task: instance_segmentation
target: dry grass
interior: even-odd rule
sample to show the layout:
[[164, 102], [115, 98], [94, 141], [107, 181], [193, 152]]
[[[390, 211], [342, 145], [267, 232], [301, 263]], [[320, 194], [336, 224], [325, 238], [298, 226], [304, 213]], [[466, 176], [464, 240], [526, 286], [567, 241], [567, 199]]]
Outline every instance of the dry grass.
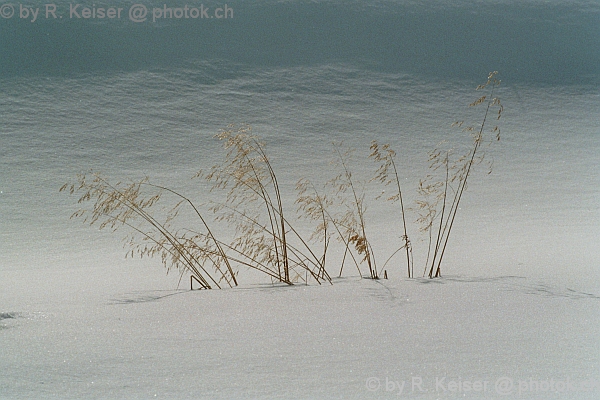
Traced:
[[[489, 90], [489, 94], [480, 97], [468, 106], [471, 107], [486, 106], [480, 123], [464, 127], [464, 121], [456, 122], [452, 125], [460, 128], [471, 136], [471, 145], [466, 152], [455, 155], [452, 149], [435, 149], [429, 153], [430, 170], [433, 172], [420, 181], [418, 191], [420, 198], [417, 203], [419, 214], [418, 221], [421, 225], [421, 230], [428, 233], [429, 241], [428, 252], [424, 275], [428, 273], [429, 278], [441, 276], [441, 265], [459, 206], [474, 166], [484, 161], [487, 152], [481, 147], [484, 142], [492, 143], [500, 140], [500, 130], [497, 124], [488, 130], [488, 116], [495, 108], [497, 121], [501, 118], [503, 107], [499, 99], [494, 96], [496, 88], [500, 85], [500, 80], [496, 79], [497, 72], [491, 72], [486, 83], [478, 86], [475, 90]], [[441, 179], [435, 176], [441, 172]]]
[[[393, 202], [399, 202], [400, 206], [403, 234], [401, 237], [403, 244], [387, 259], [382, 268], [384, 268], [394, 255], [404, 249], [406, 253], [407, 267], [407, 275], [409, 278], [414, 276], [412, 252], [412, 247], [407, 232], [406, 215], [398, 171], [394, 159], [396, 155], [395, 151], [387, 144], [380, 146], [377, 141], [373, 141], [370, 148], [371, 152], [370, 156], [375, 162], [379, 163], [379, 167], [373, 180], [377, 181], [387, 186], [391, 184], [395, 185], [397, 189], [397, 193], [392, 196], [385, 197], [385, 200]], [[385, 192], [382, 192], [379, 198], [383, 197]]]
[[225, 191], [225, 199], [223, 203], [213, 204], [211, 211], [217, 215], [217, 221], [223, 221], [236, 227], [236, 235], [229, 248], [245, 258], [247, 264], [281, 282], [289, 284], [306, 279], [307, 274], [318, 282], [331, 280], [324, 267], [325, 253], [317, 255], [302, 236], [286, 218], [280, 190], [275, 173], [265, 151], [265, 146], [252, 134], [251, 127], [246, 125], [232, 126], [216, 135], [223, 143], [226, 151], [225, 162], [221, 165], [214, 166], [206, 173], [200, 172], [195, 176], [203, 178], [212, 183], [212, 190]]
[[[311, 236], [311, 240], [321, 238], [323, 242], [325, 255], [333, 238], [343, 246], [344, 252], [340, 267], [339, 276], [341, 276], [347, 259], [351, 259], [361, 277], [367, 276], [373, 279], [378, 279], [379, 275], [376, 266], [372, 247], [367, 238], [365, 197], [365, 182], [357, 182], [353, 176], [350, 167], [353, 151], [342, 144], [333, 143], [333, 151], [336, 156], [331, 163], [333, 168], [338, 169], [338, 174], [326, 182], [320, 192], [309, 179], [303, 178], [297, 184], [298, 197], [297, 202], [302, 217], [319, 223], [317, 225]], [[368, 269], [368, 275], [363, 274], [360, 268], [361, 264], [366, 264]]]
[[[325, 184], [333, 193], [336, 199], [338, 206], [342, 208], [342, 212], [332, 219], [338, 228], [339, 235], [338, 239], [345, 245], [345, 250], [350, 252], [350, 246], [353, 246], [358, 255], [362, 257], [361, 263], [363, 262], [367, 264], [370, 278], [377, 280], [379, 276], [372, 247], [367, 237], [367, 233], [365, 211], [366, 213], [364, 182], [355, 182], [349, 164], [353, 151], [350, 149], [344, 149], [342, 144], [334, 145], [334, 151], [338, 157], [332, 163], [334, 167], [340, 170], [339, 174]], [[340, 276], [343, 266], [343, 261], [340, 271]], [[356, 265], [356, 260], [353, 256], [355, 263]]]
[[[237, 285], [236, 275], [231, 266], [230, 257], [226, 256], [222, 243], [215, 238], [206, 221], [191, 201], [184, 196], [169, 189], [151, 184], [146, 177], [138, 182], [127, 184], [119, 182], [114, 185], [96, 172], [89, 175], [79, 174], [76, 183], [63, 185], [59, 191], [67, 191], [71, 194], [80, 193], [78, 204], [93, 202], [91, 208], [80, 208], [71, 217], [81, 217], [91, 225], [98, 225], [101, 230], [106, 228], [116, 231], [127, 226], [130, 232], [125, 240], [131, 248], [127, 255], [151, 256], [159, 256], [167, 269], [175, 268], [183, 273], [187, 272], [194, 276], [203, 288], [221, 287], [223, 283], [231, 287]], [[201, 230], [176, 229], [172, 224], [185, 204], [190, 206], [199, 220]], [[164, 213], [161, 219], [155, 216], [158, 202], [168, 193], [174, 195], [178, 200], [175, 205]], [[207, 264], [212, 266], [212, 270], [205, 269]]]
[[[63, 185], [60, 190], [79, 195], [78, 203], [83, 206], [71, 216], [83, 218], [86, 223], [115, 231], [128, 227], [126, 243], [130, 248], [128, 255], [160, 257], [167, 270], [176, 269], [182, 274], [188, 273], [205, 289], [237, 286], [238, 267], [243, 266], [256, 270], [268, 276], [274, 281], [291, 284], [311, 278], [318, 283], [331, 280], [325, 268], [325, 254], [316, 255], [307, 242], [286, 219], [276, 176], [262, 145], [252, 134], [250, 126], [232, 126], [216, 135], [224, 144], [226, 155], [224, 164], [214, 166], [205, 174], [199, 171], [195, 176], [203, 178], [212, 184], [212, 189], [225, 191], [225, 200], [221, 203], [213, 203], [204, 214], [189, 198], [171, 189], [149, 183], [148, 178], [128, 184], [119, 183], [111, 184], [107, 179], [96, 173], [78, 175], [75, 183]], [[215, 236], [205, 217], [205, 213], [214, 214], [215, 223], [222, 222], [235, 226], [235, 236], [229, 241], [223, 241]], [[157, 206], [160, 202], [167, 203], [166, 194], [176, 202], [168, 210]], [[189, 208], [199, 222], [190, 228]]]
[[[388, 276], [385, 268], [394, 256], [405, 250], [407, 277], [414, 277], [414, 265], [400, 176], [395, 162], [396, 154], [388, 144], [371, 143], [369, 157], [379, 165], [370, 181], [357, 180], [350, 171], [354, 152], [341, 144], [334, 144], [332, 167], [338, 173], [318, 189], [308, 178], [301, 178], [296, 185], [296, 212], [292, 216], [314, 223], [311, 235], [305, 239], [288, 219], [276, 173], [267, 155], [265, 144], [256, 137], [248, 125], [231, 125], [216, 135], [225, 150], [224, 162], [194, 176], [209, 183], [212, 192], [217, 192], [222, 200], [218, 202], [209, 202], [201, 209], [185, 195], [168, 188], [150, 183], [148, 177], [137, 182], [112, 184], [98, 173], [78, 174], [75, 183], [67, 183], [59, 190], [78, 195], [81, 208], [71, 217], [81, 217], [86, 223], [115, 231], [127, 228], [128, 256], [159, 257], [167, 270], [176, 269], [181, 275], [187, 274], [204, 289], [238, 286], [238, 268], [243, 267], [260, 272], [274, 281], [291, 285], [298, 282], [332, 282], [327, 267], [328, 253], [333, 243], [339, 243], [344, 250], [338, 275], [342, 275], [346, 260], [351, 259], [359, 274], [374, 279]], [[430, 173], [419, 182], [416, 212], [421, 232], [426, 233], [429, 242], [424, 274], [432, 278], [441, 276], [441, 266], [458, 209], [474, 165], [484, 162], [486, 152], [481, 144], [500, 140], [500, 131], [497, 125], [488, 130], [488, 115], [497, 109], [497, 119], [501, 118], [503, 107], [493, 93], [500, 83], [494, 71], [477, 90], [489, 90], [489, 94], [478, 98], [469, 107], [486, 106], [481, 122], [465, 127], [463, 121], [453, 124], [472, 136], [472, 143], [465, 152], [437, 148], [429, 153]], [[366, 188], [372, 181], [385, 187], [394, 186], [394, 195], [377, 197], [400, 205], [399, 227], [401, 243], [378, 271], [373, 247], [368, 238], [366, 211]], [[217, 237], [211, 224], [224, 224], [234, 228], [233, 237], [226, 241]], [[366, 267], [369, 275], [360, 271]]]

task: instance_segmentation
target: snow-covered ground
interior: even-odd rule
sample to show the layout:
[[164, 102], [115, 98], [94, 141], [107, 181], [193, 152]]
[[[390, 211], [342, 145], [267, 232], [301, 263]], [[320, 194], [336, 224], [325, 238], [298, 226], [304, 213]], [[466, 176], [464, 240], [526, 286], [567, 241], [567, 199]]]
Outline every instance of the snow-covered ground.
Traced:
[[527, 278], [506, 276], [486, 278], [450, 276], [435, 280], [398, 278], [378, 281], [356, 278], [335, 279], [333, 285], [311, 286], [251, 285], [233, 289], [195, 291], [183, 290], [155, 289], [166, 286], [164, 276], [140, 271], [124, 271], [116, 266], [110, 270], [69, 269], [45, 275], [44, 281], [32, 276], [7, 276], [21, 285], [0, 292], [0, 399], [150, 399], [340, 398], [496, 399], [501, 398], [540, 399], [600, 399], [599, 372], [600, 296]]
[[[174, 19], [152, 25], [121, 21], [72, 20], [29, 22], [20, 17], [16, 2], [1, 4], [0, 39], [0, 400], [39, 399], [454, 399], [600, 399], [600, 120], [598, 1], [521, 0], [475, 1], [437, 0], [317, 1], [227, 0], [236, 17], [216, 23]], [[57, 192], [60, 186], [92, 168], [115, 182], [146, 177], [190, 197], [200, 208], [210, 198], [207, 187], [190, 176], [223, 160], [223, 150], [212, 136], [230, 123], [249, 123], [263, 140], [281, 186], [286, 216], [296, 223], [295, 183], [304, 176], [320, 184], [340, 173], [332, 167], [333, 141], [357, 149], [350, 166], [355, 177], [369, 181], [377, 166], [367, 157], [372, 139], [394, 148], [407, 211], [408, 234], [413, 245], [416, 275], [421, 276], [427, 255], [427, 238], [416, 223], [416, 188], [428, 172], [428, 152], [437, 146], [470, 146], [471, 137], [449, 127], [456, 120], [482, 121], [481, 109], [467, 107], [483, 93], [474, 90], [495, 69], [503, 82], [496, 92], [504, 106], [501, 141], [486, 149], [494, 173], [478, 165], [462, 198], [444, 260], [441, 279], [407, 279], [401, 255], [386, 266], [390, 280], [360, 279], [350, 267], [330, 285], [277, 286], [242, 270], [239, 288], [190, 292], [188, 276], [166, 275], [159, 259], [124, 260], [123, 231], [113, 235], [68, 219], [77, 208], [76, 198]], [[398, 205], [374, 200], [382, 188], [366, 185], [366, 225], [380, 267], [400, 243]], [[342, 254], [332, 248], [326, 261], [329, 272], [336, 276]], [[186, 220], [184, 228], [196, 229], [197, 222]], [[58, 9], [69, 10], [67, 2], [58, 1]], [[217, 236], [232, 228], [219, 226]]]
[[[350, 73], [334, 70], [346, 80], [333, 88], [353, 88], [350, 94], [337, 95], [334, 89], [313, 92], [288, 101], [270, 97], [271, 82], [287, 81], [285, 71], [274, 70], [258, 88], [213, 104], [215, 98], [244, 86], [245, 79], [216, 86], [198, 86], [185, 98], [168, 95], [150, 108], [147, 98], [136, 95], [148, 80], [145, 73], [125, 75], [125, 96], [97, 95], [103, 84], [82, 80], [78, 87], [59, 80], [50, 85], [40, 81], [30, 88], [14, 82], [12, 97], [3, 101], [11, 120], [2, 132], [3, 154], [0, 158], [0, 399], [128, 399], [347, 398], [600, 399], [600, 297], [598, 260], [599, 202], [597, 92], [568, 87], [557, 89], [505, 88], [507, 123], [496, 155], [493, 174], [474, 173], [458, 215], [442, 271], [445, 277], [437, 280], [406, 280], [401, 257], [388, 265], [389, 280], [361, 280], [348, 269], [334, 284], [286, 287], [265, 285], [263, 279], [242, 279], [243, 287], [218, 291], [188, 291], [187, 275], [178, 287], [178, 275], [166, 276], [158, 260], [124, 260], [120, 234], [103, 233], [68, 218], [77, 207], [75, 198], [58, 193], [58, 188], [77, 173], [94, 167], [115, 180], [147, 175], [154, 181], [174, 186], [201, 204], [204, 192], [189, 177], [222, 154], [209, 138], [227, 120], [246, 117], [265, 136], [285, 193], [288, 210], [295, 210], [293, 185], [300, 176], [328, 179], [327, 162], [331, 152], [323, 143], [342, 139], [364, 151], [373, 137], [396, 147], [409, 203], [413, 207], [416, 180], [426, 172], [426, 152], [447, 134], [445, 128], [473, 97], [472, 91], [408, 82], [394, 75], [373, 77], [366, 72], [354, 81]], [[370, 193], [367, 225], [380, 263], [399, 245], [388, 205], [375, 202]], [[412, 212], [409, 228], [415, 251], [415, 273], [420, 276], [426, 253], [426, 244], [418, 235]], [[393, 94], [386, 98], [372, 81], [394, 84]], [[359, 156], [354, 170], [368, 175], [372, 164]], [[444, 94], [426, 102], [419, 100], [423, 92]], [[212, 115], [209, 128], [196, 110]], [[330, 68], [315, 71], [317, 85]], [[177, 90], [196, 86], [184, 79]], [[158, 92], [152, 87], [144, 89], [149, 99]], [[132, 108], [139, 111], [140, 120], [130, 118]]]

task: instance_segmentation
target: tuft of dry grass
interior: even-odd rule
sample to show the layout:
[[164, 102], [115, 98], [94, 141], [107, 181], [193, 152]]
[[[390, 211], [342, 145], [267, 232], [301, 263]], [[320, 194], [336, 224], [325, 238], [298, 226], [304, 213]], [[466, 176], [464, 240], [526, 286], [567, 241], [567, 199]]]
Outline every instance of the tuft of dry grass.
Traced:
[[[334, 194], [336, 202], [342, 211], [332, 219], [339, 233], [338, 239], [345, 245], [344, 261], [347, 253], [351, 254], [349, 246], [353, 246], [358, 255], [362, 257], [361, 263], [367, 263], [370, 279], [378, 279], [379, 275], [376, 264], [373, 249], [367, 237], [366, 221], [365, 186], [365, 182], [356, 182], [349, 167], [349, 162], [353, 155], [353, 149], [344, 149], [343, 143], [334, 144], [334, 150], [337, 156], [332, 162], [332, 165], [341, 171], [325, 184]], [[360, 273], [356, 259], [352, 257], [358, 269]], [[344, 265], [342, 260], [340, 276]]]
[[236, 235], [229, 248], [246, 258], [248, 264], [278, 281], [290, 284], [304, 279], [307, 274], [320, 283], [331, 280], [324, 266], [325, 254], [319, 256], [313, 251], [308, 243], [285, 216], [281, 193], [275, 172], [265, 151], [265, 145], [253, 135], [251, 127], [247, 125], [231, 125], [226, 129], [221, 131], [216, 137], [221, 140], [226, 151], [225, 163], [213, 166], [207, 173], [200, 171], [195, 175], [212, 183], [212, 190], [223, 190], [225, 194], [223, 203], [214, 203], [210, 210], [217, 215], [217, 221], [223, 221], [236, 227]]
[[[194, 177], [204, 179], [212, 185], [212, 191], [224, 191], [224, 202], [218, 203], [212, 202], [208, 211], [202, 212], [187, 196], [166, 187], [150, 183], [148, 178], [128, 184], [120, 183], [112, 184], [98, 173], [78, 174], [76, 182], [63, 185], [59, 190], [79, 195], [78, 203], [83, 206], [71, 216], [83, 218], [83, 222], [116, 231], [127, 227], [126, 244], [129, 248], [127, 256], [160, 257], [167, 270], [176, 269], [182, 274], [187, 273], [204, 289], [238, 286], [238, 268], [242, 266], [261, 272], [273, 280], [291, 285], [296, 282], [312, 279], [319, 283], [332, 281], [325, 268], [326, 245], [322, 255], [315, 254], [307, 242], [285, 217], [281, 193], [274, 170], [265, 151], [265, 146], [253, 135], [248, 125], [230, 126], [216, 135], [226, 151], [224, 164], [214, 165], [207, 173], [199, 172]], [[235, 235], [229, 242], [218, 239], [205, 216], [207, 212], [214, 215], [214, 223], [224, 222], [235, 227]], [[199, 222], [190, 228], [189, 211]], [[157, 204], [168, 204], [167, 195], [171, 196], [171, 206], [165, 209]]]
[[[78, 204], [91, 203], [91, 207], [79, 209], [73, 213], [72, 218], [79, 217], [91, 225], [98, 225], [101, 230], [107, 228], [115, 231], [127, 227], [130, 233], [126, 237], [126, 244], [130, 246], [127, 256], [137, 254], [141, 257], [160, 257], [168, 272], [172, 268], [192, 274], [203, 289], [220, 288], [223, 283], [230, 287], [237, 285], [236, 275], [230, 263], [231, 259], [226, 255], [222, 243], [216, 239], [203, 216], [188, 198], [170, 189], [149, 183], [147, 178], [128, 184], [120, 182], [112, 184], [98, 173], [77, 174], [76, 183], [63, 185], [59, 191], [67, 191], [72, 195], [79, 192]], [[172, 224], [186, 204], [190, 206], [200, 222], [201, 231], [194, 231], [186, 229], [178, 229]], [[166, 193], [174, 195], [177, 200], [175, 205], [163, 213], [157, 212], [157, 205]], [[211, 266], [212, 270], [207, 269], [206, 264]], [[156, 217], [162, 213], [162, 218]]]
[[[208, 201], [203, 210], [183, 194], [163, 186], [153, 184], [146, 178], [130, 183], [113, 183], [98, 173], [78, 174], [74, 182], [63, 185], [59, 191], [79, 196], [78, 203], [82, 207], [71, 215], [101, 229], [126, 230], [127, 256], [159, 257], [168, 271], [175, 269], [182, 274], [190, 273], [190, 283], [197, 282], [202, 289], [238, 286], [238, 269], [243, 266], [268, 276], [273, 281], [291, 285], [312, 280], [318, 283], [332, 282], [327, 267], [327, 255], [333, 240], [341, 245], [344, 251], [339, 273], [341, 277], [347, 257], [351, 259], [362, 278], [361, 266], [366, 265], [370, 279], [387, 278], [386, 266], [401, 249], [405, 251], [408, 278], [414, 277], [414, 264], [400, 177], [395, 160], [396, 154], [389, 144], [370, 143], [370, 157], [378, 166], [372, 179], [366, 182], [355, 178], [350, 167], [354, 152], [340, 143], [334, 145], [332, 166], [338, 173], [318, 189], [306, 178], [301, 178], [296, 185], [296, 220], [303, 219], [315, 224], [310, 237], [305, 238], [288, 219], [276, 173], [267, 154], [266, 145], [255, 136], [249, 125], [230, 125], [215, 136], [222, 143], [225, 154], [223, 162], [194, 175], [209, 184], [212, 191], [223, 195], [220, 202]], [[504, 108], [494, 93], [500, 82], [493, 71], [485, 84], [478, 86], [476, 90], [489, 90], [489, 94], [479, 97], [469, 107], [485, 107], [481, 122], [464, 127], [463, 120], [452, 124], [471, 136], [472, 142], [464, 152], [438, 147], [429, 153], [429, 174], [418, 183], [416, 209], [420, 231], [426, 233], [429, 241], [424, 273], [432, 278], [441, 276], [441, 265], [459, 206], [474, 165], [484, 162], [486, 151], [481, 144], [501, 140], [498, 124], [489, 129], [488, 115], [495, 110], [498, 121]], [[365, 188], [371, 182], [394, 187], [394, 194], [383, 198], [400, 206], [401, 243], [378, 271], [373, 247], [368, 238]], [[234, 228], [233, 237], [226, 241], [216, 236], [212, 224], [224, 224]], [[320, 251], [314, 250], [311, 243], [319, 243]], [[207, 214], [213, 218], [209, 225]]]
[[[395, 184], [398, 192], [392, 196], [386, 197], [385, 200], [393, 202], [399, 202], [400, 206], [403, 232], [401, 238], [403, 242], [402, 246], [392, 253], [392, 254], [384, 264], [382, 270], [396, 253], [404, 249], [406, 251], [407, 269], [407, 275], [409, 278], [414, 276], [413, 266], [412, 249], [411, 243], [408, 236], [406, 222], [406, 216], [399, 175], [394, 159], [396, 156], [396, 151], [392, 150], [389, 144], [379, 145], [378, 141], [372, 141], [370, 148], [371, 152], [370, 156], [375, 162], [379, 163], [379, 167], [373, 180], [382, 183], [385, 187], [391, 184]], [[383, 191], [379, 198], [384, 196]]]
[[[441, 265], [460, 203], [467, 186], [468, 179], [472, 172], [474, 166], [483, 162], [486, 156], [486, 152], [481, 145], [487, 140], [490, 144], [500, 140], [500, 129], [498, 125], [488, 128], [488, 117], [495, 109], [497, 121], [501, 118], [503, 107], [499, 99], [493, 96], [500, 83], [496, 76], [499, 72], [495, 71], [490, 73], [486, 82], [478, 86], [475, 90], [489, 90], [489, 94], [481, 96], [471, 103], [469, 107], [485, 106], [485, 110], [479, 123], [463, 127], [464, 121], [455, 122], [452, 126], [460, 128], [471, 136], [471, 145], [465, 153], [459, 153], [455, 155], [452, 149], [443, 150], [436, 148], [429, 153], [430, 172], [419, 184], [418, 192], [420, 199], [416, 201], [419, 214], [417, 222], [421, 224], [421, 230], [428, 233], [429, 241], [428, 252], [424, 275], [428, 273], [429, 278], [441, 276]], [[441, 170], [442, 178], [434, 178]]]

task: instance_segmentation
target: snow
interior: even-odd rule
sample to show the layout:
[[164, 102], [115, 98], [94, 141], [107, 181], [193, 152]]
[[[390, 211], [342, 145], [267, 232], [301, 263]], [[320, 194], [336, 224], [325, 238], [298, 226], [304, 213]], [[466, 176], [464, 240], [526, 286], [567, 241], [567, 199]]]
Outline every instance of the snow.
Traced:
[[[20, 287], [2, 291], [0, 315], [0, 399], [56, 398], [61, 399], [144, 399], [325, 398], [329, 399], [400, 398], [437, 399], [455, 398], [592, 399], [600, 395], [598, 338], [600, 334], [600, 296], [521, 277], [506, 276], [486, 278], [450, 276], [435, 280], [394, 278], [378, 281], [354, 277], [334, 279], [333, 285], [250, 285], [224, 290], [205, 290], [173, 289], [176, 276], [158, 283], [159, 274], [115, 267], [107, 271], [85, 268], [54, 271], [46, 281], [16, 274], [9, 278]], [[16, 294], [27, 284], [31, 286], [26, 296]]]
[[[24, 40], [11, 41], [2, 53], [0, 155], [0, 400], [31, 399], [502, 399], [600, 399], [600, 171], [598, 167], [600, 108], [595, 47], [589, 41], [597, 31], [597, 3], [584, 1], [567, 8], [507, 1], [501, 19], [475, 1], [464, 18], [478, 16], [476, 25], [457, 23], [454, 3], [440, 2], [435, 10], [416, 1], [414, 14], [406, 15], [397, 0], [335, 16], [345, 26], [327, 42], [345, 44], [332, 53], [346, 56], [329, 62], [330, 47], [306, 46], [316, 32], [339, 31], [326, 15], [316, 21], [312, 2], [291, 2], [288, 11], [258, 1], [257, 17], [229, 27], [219, 39], [222, 48], [236, 54], [222, 58], [205, 36], [181, 32], [199, 49], [180, 52], [191, 58], [183, 64], [173, 58], [183, 47], [168, 48], [172, 37], [161, 27], [142, 35], [132, 24], [105, 26], [109, 47], [93, 31], [74, 33], [61, 26], [7, 25], [7, 32]], [[249, 123], [265, 143], [281, 184], [286, 211], [293, 216], [296, 182], [303, 177], [323, 182], [334, 177], [331, 142], [343, 142], [357, 150], [352, 166], [354, 176], [369, 180], [375, 168], [366, 155], [373, 138], [395, 149], [407, 206], [414, 207], [417, 182], [428, 173], [427, 153], [443, 140], [456, 137], [449, 124], [470, 117], [467, 105], [480, 95], [473, 90], [493, 67], [504, 81], [498, 92], [505, 107], [501, 142], [490, 152], [494, 173], [478, 168], [471, 179], [453, 229], [440, 279], [406, 279], [402, 257], [396, 255], [387, 268], [390, 280], [359, 279], [351, 267], [331, 285], [274, 286], [243, 270], [240, 288], [190, 292], [188, 276], [167, 275], [157, 259], [123, 260], [122, 233], [101, 232], [68, 218], [79, 206], [57, 189], [80, 172], [96, 170], [116, 182], [148, 176], [206, 206], [207, 190], [190, 176], [221, 161], [224, 153], [212, 136], [229, 123]], [[380, 266], [400, 244], [397, 207], [374, 200], [381, 187], [367, 193], [367, 228]], [[409, 209], [408, 228], [415, 256], [415, 274], [421, 275], [427, 253], [426, 235], [419, 235], [415, 212]], [[361, 36], [372, 29], [375, 20], [383, 36], [367, 36], [359, 43], [348, 39], [346, 28]], [[487, 40], [473, 41], [469, 32], [484, 23]], [[332, 250], [327, 259], [332, 275], [343, 252]], [[273, 36], [273, 25], [285, 34], [270, 45], [261, 38]], [[289, 15], [310, 18], [310, 24], [290, 24]], [[486, 51], [453, 51], [460, 42]], [[428, 59], [412, 57], [414, 46]], [[295, 45], [284, 39], [292, 28]], [[283, 60], [295, 51], [299, 60]], [[380, 9], [392, 18], [380, 19]], [[105, 60], [115, 66], [104, 71]]]

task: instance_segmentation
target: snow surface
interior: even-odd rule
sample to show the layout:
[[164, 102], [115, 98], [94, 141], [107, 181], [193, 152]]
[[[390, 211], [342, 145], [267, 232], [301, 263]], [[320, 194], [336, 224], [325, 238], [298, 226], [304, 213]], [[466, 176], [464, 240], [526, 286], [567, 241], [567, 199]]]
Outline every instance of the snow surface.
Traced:
[[[599, 1], [592, 0], [403, 1], [233, 1], [236, 18], [216, 24], [164, 20], [153, 27], [125, 21], [49, 21], [33, 24], [16, 17], [0, 22], [0, 270], [0, 399], [323, 399], [600, 399], [600, 354], [600, 179]], [[444, 260], [442, 280], [407, 279], [399, 257], [388, 265], [389, 280], [372, 281], [346, 275], [332, 284], [288, 287], [264, 284], [264, 277], [241, 280], [245, 286], [219, 291], [188, 291], [186, 278], [179, 284], [177, 274], [166, 276], [158, 260], [123, 260], [122, 234], [110, 235], [68, 219], [77, 208], [76, 199], [57, 192], [74, 174], [92, 169], [118, 181], [144, 177], [182, 192], [201, 205], [207, 189], [189, 177], [223, 159], [213, 134], [230, 123], [250, 123], [267, 144], [267, 151], [281, 183], [286, 210], [295, 210], [294, 184], [299, 178], [332, 179], [330, 143], [343, 141], [357, 150], [352, 173], [369, 180], [375, 166], [367, 158], [370, 141], [389, 143], [395, 148], [407, 206], [414, 207], [417, 182], [428, 172], [427, 153], [445, 139], [465, 140], [448, 126], [458, 119], [481, 119], [466, 107], [480, 95], [473, 90], [494, 69], [503, 81], [497, 93], [505, 106], [501, 141], [489, 154], [494, 173], [479, 168], [470, 179]], [[378, 189], [368, 192], [367, 228], [379, 263], [398, 247], [397, 208], [374, 200]], [[410, 209], [407, 226], [415, 254], [415, 272], [420, 275], [428, 251]], [[328, 266], [333, 273], [337, 254], [332, 250]]]
[[146, 274], [134, 282], [131, 272], [82, 269], [56, 271], [49, 280], [42, 281], [33, 276], [19, 278], [21, 283], [32, 285], [26, 302], [14, 289], [0, 293], [0, 399], [148, 399], [241, 399], [260, 398], [331, 399], [398, 398], [443, 399], [450, 398], [594, 399], [600, 397], [599, 376], [600, 296], [521, 277], [478, 278], [454, 276], [434, 280], [401, 278], [377, 281], [357, 278], [334, 279], [334, 285], [253, 285], [223, 290], [156, 290], [158, 275]]
[[[434, 280], [405, 280], [400, 260], [388, 268], [391, 280], [373, 281], [350, 277], [334, 281], [334, 285], [287, 287], [254, 284], [220, 291], [189, 291], [176, 275], [166, 278], [158, 260], [124, 260], [120, 234], [101, 233], [68, 218], [76, 208], [75, 199], [56, 192], [75, 173], [95, 167], [114, 179], [128, 179], [147, 174], [203, 201], [189, 177], [219, 154], [210, 138], [227, 118], [249, 116], [260, 134], [266, 133], [268, 148], [283, 183], [288, 209], [293, 209], [293, 184], [300, 176], [321, 177], [330, 151], [322, 143], [343, 139], [364, 151], [372, 137], [395, 144], [409, 193], [414, 193], [415, 180], [423, 175], [425, 152], [448, 133], [434, 132], [432, 126], [445, 126], [474, 95], [459, 85], [444, 89], [391, 75], [362, 74], [354, 86], [345, 82], [356, 72], [324, 67], [309, 71], [316, 88], [333, 72], [344, 78], [338, 87], [356, 90], [343, 96], [332, 95], [339, 85], [283, 101], [268, 91], [288, 78], [285, 70], [268, 71], [264, 82], [235, 98], [253, 97], [252, 106], [228, 97], [212, 105], [219, 92], [234, 93], [246, 80], [194, 89], [187, 99], [171, 94], [152, 106], [143, 95], [97, 95], [104, 84], [93, 81], [70, 87], [69, 81], [57, 80], [39, 94], [40, 81], [28, 88], [17, 82], [11, 90], [21, 103], [5, 101], [11, 119], [2, 136], [7, 153], [2, 157], [0, 283], [0, 399], [128, 399], [347, 398], [600, 399], [600, 328], [598, 262], [599, 203], [597, 90], [521, 88], [522, 105], [514, 100], [515, 87], [506, 88], [507, 122], [492, 175], [474, 174], [457, 220], [442, 273], [463, 275]], [[384, 260], [397, 245], [388, 206], [370, 200], [368, 225], [379, 260]], [[125, 75], [117, 87], [144, 88], [147, 73]], [[416, 270], [424, 262], [424, 242], [414, 239]], [[376, 83], [381, 81], [393, 86], [393, 96], [383, 96]], [[428, 102], [419, 99], [423, 92], [443, 94]], [[210, 127], [197, 114], [198, 108], [212, 117]], [[139, 120], [128, 117], [132, 107], [145, 117]], [[177, 90], [194, 86], [183, 78]], [[355, 169], [368, 174], [367, 160]], [[461, 390], [450, 391], [451, 382], [462, 383]], [[150, 99], [157, 92], [151, 87], [143, 89]], [[459, 94], [448, 110], [443, 105]], [[170, 114], [172, 126], [161, 126]], [[84, 99], [95, 107], [77, 105]], [[413, 383], [422, 382], [422, 392]]]

